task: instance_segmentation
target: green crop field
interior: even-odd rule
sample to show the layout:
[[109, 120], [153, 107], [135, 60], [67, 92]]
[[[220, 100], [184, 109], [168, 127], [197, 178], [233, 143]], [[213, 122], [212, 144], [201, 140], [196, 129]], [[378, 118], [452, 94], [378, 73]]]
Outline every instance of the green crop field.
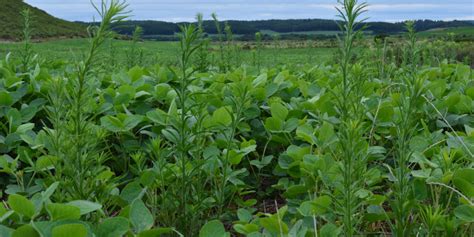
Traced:
[[472, 27], [466, 27], [446, 28], [442, 28], [434, 29], [426, 31], [420, 33], [420, 35], [446, 35], [450, 34], [467, 35], [473, 36], [474, 34], [474, 26]]
[[[339, 7], [344, 31], [340, 32], [338, 48], [322, 47], [336, 44], [332, 41], [265, 41], [258, 31], [253, 42], [235, 42], [231, 30], [214, 17], [218, 34], [214, 41], [204, 33], [202, 16], [197, 17], [197, 24], [182, 24], [179, 42], [142, 41], [142, 30], [138, 26], [130, 40], [115, 40], [111, 26], [126, 18], [126, 6], [122, 1], [112, 0], [102, 4], [101, 24], [90, 28], [91, 39], [50, 40], [33, 44], [30, 25], [24, 24], [22, 42], [0, 43], [0, 237], [219, 237], [242, 236], [254, 237], [413, 236], [474, 236], [474, 100], [473, 47], [471, 42], [458, 42], [445, 36], [432, 40], [416, 32], [414, 22], [405, 22], [406, 34], [384, 41], [358, 36], [359, 23], [367, 6], [355, 0], [340, 1]], [[23, 12], [24, 22], [32, 20]]]
[[[262, 48], [260, 58], [262, 65], [266, 66], [284, 64], [290, 62], [294, 65], [312, 63], [316, 64], [325, 62], [331, 58], [336, 50], [332, 48], [300, 47], [289, 47], [285, 46], [281, 48], [274, 44], [270, 47]], [[68, 40], [55, 40], [32, 44], [32, 50], [43, 59], [52, 59], [72, 61], [82, 58], [90, 45], [88, 39], [70, 39]], [[178, 60], [179, 42], [142, 41], [137, 43], [137, 47], [143, 52], [143, 63], [147, 65], [158, 64], [177, 64]], [[130, 41], [118, 40], [110, 40], [103, 45], [101, 58], [113, 57], [119, 64], [127, 61], [127, 51], [131, 45]], [[0, 58], [4, 58], [10, 52], [13, 58], [20, 57], [23, 47], [22, 43], [0, 43]], [[254, 60], [255, 50], [249, 49], [239, 49], [236, 53], [237, 60], [251, 64]], [[214, 44], [209, 49], [209, 60], [218, 60], [218, 45]]]

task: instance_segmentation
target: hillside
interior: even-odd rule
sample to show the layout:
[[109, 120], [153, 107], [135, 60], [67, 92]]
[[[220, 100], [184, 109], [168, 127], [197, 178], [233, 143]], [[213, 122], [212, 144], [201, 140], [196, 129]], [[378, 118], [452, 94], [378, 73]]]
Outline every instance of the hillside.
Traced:
[[37, 39], [52, 38], [69, 38], [83, 36], [87, 36], [86, 27], [80, 24], [70, 22], [60, 19], [54, 17], [42, 10], [31, 6], [25, 3], [21, 0], [0, 0], [0, 39], [7, 40], [17, 40], [21, 38], [21, 34], [23, 21], [22, 17], [20, 13], [23, 9], [28, 8], [30, 9], [34, 20], [32, 22], [33, 34], [33, 38]]

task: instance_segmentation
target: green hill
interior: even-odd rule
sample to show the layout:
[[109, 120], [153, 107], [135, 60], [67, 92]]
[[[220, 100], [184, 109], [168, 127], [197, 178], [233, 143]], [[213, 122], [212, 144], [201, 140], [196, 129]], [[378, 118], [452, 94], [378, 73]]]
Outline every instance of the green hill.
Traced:
[[0, 0], [0, 40], [17, 40], [21, 38], [23, 19], [20, 13], [23, 9], [28, 8], [30, 9], [32, 17], [32, 27], [33, 31], [32, 34], [34, 39], [55, 38], [68, 38], [86, 36], [87, 32], [85, 26], [77, 23], [70, 22], [60, 19], [54, 17], [42, 10], [31, 6], [23, 2], [23, 0]]

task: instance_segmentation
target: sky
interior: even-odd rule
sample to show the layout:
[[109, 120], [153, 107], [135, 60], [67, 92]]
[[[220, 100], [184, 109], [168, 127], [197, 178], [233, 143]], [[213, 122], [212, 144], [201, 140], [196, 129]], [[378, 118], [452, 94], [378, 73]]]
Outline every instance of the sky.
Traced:
[[[271, 19], [306, 19], [311, 18], [334, 19], [337, 12], [334, 8], [338, 0], [218, 0], [212, 1], [204, 0], [127, 0], [132, 15], [131, 20], [158, 20], [174, 22], [192, 21], [197, 13], [203, 13], [205, 18], [209, 19], [211, 13], [215, 12], [221, 20], [248, 20]], [[381, 21], [394, 22], [417, 19], [448, 20], [474, 20], [474, 0], [365, 0], [369, 5], [368, 12], [364, 17], [369, 17], [369, 21]], [[57, 17], [68, 20], [77, 21], [93, 21], [95, 14], [94, 9], [91, 5], [90, 0], [24, 0], [30, 4], [44, 10]], [[91, 0], [97, 3], [101, 0]]]

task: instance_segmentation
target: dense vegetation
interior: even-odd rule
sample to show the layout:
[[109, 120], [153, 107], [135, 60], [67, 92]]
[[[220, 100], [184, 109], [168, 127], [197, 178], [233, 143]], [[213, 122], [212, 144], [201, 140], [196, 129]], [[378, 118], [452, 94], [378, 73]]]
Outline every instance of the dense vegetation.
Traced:
[[32, 33], [32, 38], [37, 38], [41, 39], [48, 38], [57, 38], [62, 37], [69, 38], [81, 36], [83, 37], [87, 35], [86, 27], [80, 24], [70, 22], [56, 18], [37, 8], [31, 6], [23, 2], [23, 0], [0, 0], [0, 40], [17, 40], [22, 37], [23, 21], [22, 14], [20, 13], [26, 9], [30, 10], [31, 15], [34, 15], [34, 20], [32, 21], [32, 25], [35, 29]]
[[140, 43], [141, 28], [136, 28], [127, 49], [126, 61], [113, 63], [110, 59], [111, 25], [125, 19], [125, 4], [116, 0], [100, 6], [101, 26], [91, 27], [92, 37], [80, 60], [63, 60], [34, 54], [29, 26], [25, 23], [23, 48], [0, 60], [0, 186], [3, 202], [0, 206], [0, 237], [58, 237], [185, 236], [214, 237], [238, 236], [265, 237], [302, 236], [472, 236], [474, 231], [474, 77], [469, 58], [460, 60], [455, 49], [466, 45], [450, 41], [419, 41], [412, 21], [405, 25], [407, 33], [399, 42], [373, 41], [361, 37], [361, 18], [367, 6], [355, 0], [344, 0], [339, 7], [342, 33], [335, 56], [323, 62], [291, 63], [270, 66], [262, 64], [262, 34], [255, 35], [254, 61], [241, 59], [230, 29], [216, 19], [217, 41], [214, 46], [204, 33], [202, 16], [198, 14], [198, 24], [181, 26], [176, 62], [165, 64], [144, 63]]

